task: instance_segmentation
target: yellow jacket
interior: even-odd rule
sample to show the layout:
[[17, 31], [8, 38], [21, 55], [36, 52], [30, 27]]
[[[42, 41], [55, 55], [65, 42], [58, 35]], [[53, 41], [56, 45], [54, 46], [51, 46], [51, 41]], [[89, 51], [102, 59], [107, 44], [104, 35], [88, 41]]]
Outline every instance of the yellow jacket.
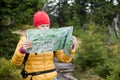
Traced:
[[[27, 61], [26, 60], [25, 70], [29, 73], [33, 72], [42, 71], [49, 70], [55, 68], [54, 61], [53, 62], [54, 58], [54, 55], [52, 51], [50, 52], [45, 52], [35, 55], [34, 53], [30, 53], [30, 54]], [[25, 55], [26, 54], [22, 54], [19, 50], [21, 47], [24, 40], [25, 42], [26, 38], [24, 35], [19, 41], [19, 44], [18, 42], [17, 47], [11, 61], [13, 65], [19, 66], [23, 63]], [[72, 50], [71, 52], [71, 56], [69, 57], [64, 54], [62, 50], [57, 50], [55, 53], [56, 57], [62, 62], [67, 63], [71, 61], [72, 59], [73, 54], [74, 56], [75, 50]], [[57, 72], [55, 71], [53, 72], [52, 72], [44, 74], [37, 75], [32, 77], [33, 80], [52, 80], [57, 76]], [[25, 80], [30, 80], [30, 77], [32, 76], [28, 76]]]

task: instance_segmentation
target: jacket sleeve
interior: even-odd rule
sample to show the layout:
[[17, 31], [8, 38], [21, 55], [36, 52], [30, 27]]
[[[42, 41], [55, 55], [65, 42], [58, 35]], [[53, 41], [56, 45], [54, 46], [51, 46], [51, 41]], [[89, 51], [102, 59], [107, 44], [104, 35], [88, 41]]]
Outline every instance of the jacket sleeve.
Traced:
[[58, 59], [62, 62], [67, 63], [71, 61], [75, 53], [75, 49], [72, 49], [70, 56], [68, 56], [62, 51], [64, 50], [59, 50], [55, 51], [55, 54]]
[[11, 63], [16, 66], [20, 66], [23, 62], [25, 55], [26, 54], [21, 53], [19, 49], [21, 48], [23, 41], [27, 38], [25, 37], [21, 37], [18, 43], [15, 51], [13, 56], [11, 60]]

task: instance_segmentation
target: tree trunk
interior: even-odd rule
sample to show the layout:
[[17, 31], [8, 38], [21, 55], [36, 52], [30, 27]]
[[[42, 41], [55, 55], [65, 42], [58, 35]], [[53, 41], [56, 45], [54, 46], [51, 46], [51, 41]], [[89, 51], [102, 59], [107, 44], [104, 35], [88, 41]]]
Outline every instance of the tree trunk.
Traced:
[[45, 2], [43, 7], [42, 10], [46, 12], [48, 12], [48, 2]]
[[119, 30], [118, 25], [119, 14], [115, 14], [115, 16], [113, 18], [111, 27], [114, 31], [115, 34], [117, 38], [120, 38]]

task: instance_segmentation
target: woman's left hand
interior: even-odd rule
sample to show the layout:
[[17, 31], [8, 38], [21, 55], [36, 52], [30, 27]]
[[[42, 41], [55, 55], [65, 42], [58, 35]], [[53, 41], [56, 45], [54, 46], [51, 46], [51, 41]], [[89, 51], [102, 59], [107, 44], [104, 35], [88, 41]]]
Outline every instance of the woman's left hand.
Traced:
[[73, 36], [73, 42], [74, 46], [77, 40], [75, 36]]

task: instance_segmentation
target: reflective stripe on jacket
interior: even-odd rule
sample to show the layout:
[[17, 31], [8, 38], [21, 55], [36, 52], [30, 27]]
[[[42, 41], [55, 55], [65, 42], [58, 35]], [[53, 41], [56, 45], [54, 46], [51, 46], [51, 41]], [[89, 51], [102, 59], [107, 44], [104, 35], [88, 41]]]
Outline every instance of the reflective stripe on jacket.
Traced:
[[[29, 73], [33, 72], [42, 71], [49, 70], [55, 68], [54, 61], [54, 56], [53, 51], [49, 52], [45, 52], [35, 55], [37, 54], [31, 53], [30, 54], [27, 61], [26, 62], [25, 70]], [[22, 44], [26, 39], [26, 37], [24, 36], [20, 38], [19, 43], [18, 43], [14, 54], [11, 61], [13, 65], [19, 66], [23, 63], [25, 55], [26, 54], [22, 54], [19, 49], [21, 48]], [[71, 52], [71, 56], [69, 57], [64, 54], [63, 50], [57, 50], [55, 53], [56, 57], [62, 62], [67, 63], [71, 61], [72, 59], [73, 54], [74, 56], [75, 50], [72, 50]], [[35, 76], [33, 76], [33, 80], [52, 80], [57, 76], [57, 72], [55, 70], [54, 72], [46, 73], [47, 74], [42, 74]], [[32, 76], [28, 76], [25, 80], [30, 80], [30, 77]]]

